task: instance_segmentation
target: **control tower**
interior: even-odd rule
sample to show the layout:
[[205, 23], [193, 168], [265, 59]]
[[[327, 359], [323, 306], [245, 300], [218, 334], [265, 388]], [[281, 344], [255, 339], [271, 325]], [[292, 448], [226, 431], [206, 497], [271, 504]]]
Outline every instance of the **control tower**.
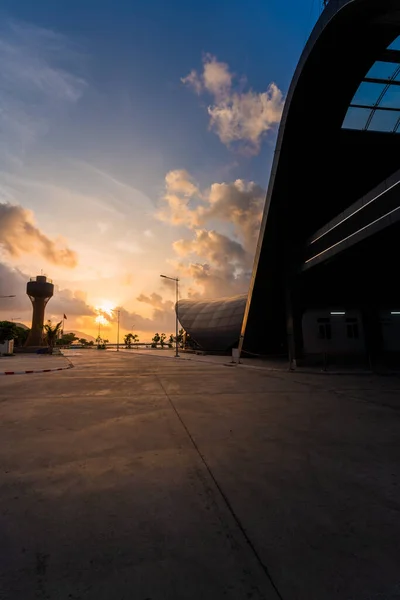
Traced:
[[30, 279], [30, 280], [27, 284], [27, 293], [33, 305], [32, 326], [29, 335], [25, 344], [26, 347], [43, 346], [43, 332], [45, 308], [48, 302], [54, 293], [54, 287], [53, 282], [44, 275], [41, 275]]

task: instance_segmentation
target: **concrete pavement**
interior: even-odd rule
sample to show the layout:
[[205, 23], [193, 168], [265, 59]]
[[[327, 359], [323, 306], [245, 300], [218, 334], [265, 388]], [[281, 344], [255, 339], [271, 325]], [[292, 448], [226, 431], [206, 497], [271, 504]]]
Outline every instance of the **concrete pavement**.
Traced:
[[61, 368], [67, 369], [72, 365], [67, 358], [61, 355], [53, 355], [21, 354], [17, 354], [9, 357], [5, 356], [0, 357], [0, 375], [9, 372], [13, 372], [22, 373], [26, 371], [41, 371], [46, 369], [55, 370]]
[[400, 379], [392, 378], [319, 376], [265, 372], [187, 361], [158, 360], [152, 357], [96, 351], [74, 355], [75, 369], [57, 373], [17, 376], [0, 380], [0, 599], [114, 599], [161, 600], [206, 599], [363, 600], [400, 598], [398, 559], [400, 547], [399, 490]]

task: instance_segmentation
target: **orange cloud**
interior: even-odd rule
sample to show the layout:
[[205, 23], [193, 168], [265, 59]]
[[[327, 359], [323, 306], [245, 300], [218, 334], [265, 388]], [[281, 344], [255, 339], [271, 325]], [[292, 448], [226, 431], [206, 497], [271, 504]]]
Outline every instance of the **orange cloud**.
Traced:
[[6, 253], [13, 257], [18, 257], [23, 254], [36, 253], [40, 255], [52, 264], [73, 268], [77, 265], [77, 256], [76, 252], [67, 247], [63, 246], [59, 241], [52, 240], [43, 233], [40, 230], [35, 224], [32, 212], [18, 205], [13, 205], [9, 203], [0, 204], [0, 245]]

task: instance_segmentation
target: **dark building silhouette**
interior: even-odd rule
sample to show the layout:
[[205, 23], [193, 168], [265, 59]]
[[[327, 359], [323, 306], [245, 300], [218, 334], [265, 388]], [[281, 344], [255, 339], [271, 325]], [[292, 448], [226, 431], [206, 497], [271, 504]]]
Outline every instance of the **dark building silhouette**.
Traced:
[[[398, 0], [330, 0], [320, 17], [303, 51], [289, 90], [280, 126], [242, 331], [241, 348], [265, 354], [286, 351], [293, 360], [305, 354], [305, 327], [311, 327], [324, 348], [332, 346], [339, 331], [351, 348], [355, 338], [362, 335], [366, 353], [372, 355], [385, 350], [385, 331], [400, 314], [400, 287], [397, 280], [397, 262], [400, 246], [400, 9]], [[344, 326], [336, 327], [339, 319]]]
[[364, 353], [370, 356], [400, 351], [400, 286], [398, 282], [398, 260], [400, 245], [400, 0], [329, 0], [304, 48], [290, 86], [280, 125], [240, 339], [240, 350], [257, 354], [272, 355], [286, 353], [292, 361], [313, 352]]
[[25, 346], [29, 347], [36, 346], [41, 346], [43, 343], [43, 332], [45, 308], [48, 302], [54, 293], [54, 286], [51, 280], [43, 275], [41, 275], [31, 279], [27, 284], [27, 294], [32, 302], [33, 310], [31, 331], [30, 332]]

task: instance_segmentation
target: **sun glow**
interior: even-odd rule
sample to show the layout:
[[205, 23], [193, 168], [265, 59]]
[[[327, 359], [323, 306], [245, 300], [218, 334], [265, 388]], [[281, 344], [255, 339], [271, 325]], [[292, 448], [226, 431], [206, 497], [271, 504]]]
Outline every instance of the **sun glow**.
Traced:
[[103, 315], [99, 314], [95, 319], [95, 322], [100, 325], [108, 325], [109, 323], [109, 322]]
[[104, 300], [106, 301], [102, 301], [99, 305], [95, 307], [96, 311], [98, 311], [100, 315], [104, 315], [104, 314], [111, 318], [114, 317], [113, 312], [115, 309], [115, 304], [110, 301]]

